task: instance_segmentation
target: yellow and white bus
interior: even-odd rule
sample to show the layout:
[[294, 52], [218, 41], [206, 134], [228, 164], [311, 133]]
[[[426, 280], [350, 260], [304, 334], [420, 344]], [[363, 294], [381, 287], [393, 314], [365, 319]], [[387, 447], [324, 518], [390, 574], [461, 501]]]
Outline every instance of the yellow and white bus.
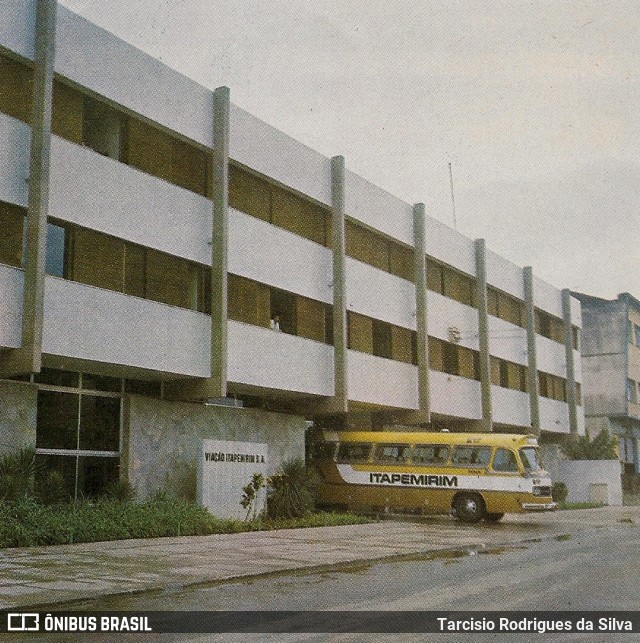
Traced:
[[336, 431], [317, 429], [310, 432], [308, 442], [308, 458], [320, 476], [319, 505], [368, 512], [406, 511], [428, 513], [451, 513], [464, 522], [499, 521], [508, 512], [547, 511], [557, 508], [551, 497], [551, 480], [542, 467], [538, 454], [538, 444], [535, 436], [491, 433], [409, 432], [390, 431]]

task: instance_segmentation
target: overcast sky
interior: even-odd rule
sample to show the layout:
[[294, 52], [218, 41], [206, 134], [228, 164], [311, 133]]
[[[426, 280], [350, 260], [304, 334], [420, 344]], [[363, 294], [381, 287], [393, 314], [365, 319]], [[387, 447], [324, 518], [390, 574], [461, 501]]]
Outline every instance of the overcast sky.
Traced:
[[344, 154], [348, 168], [410, 203], [424, 202], [430, 215], [454, 227], [448, 163], [452, 163], [457, 230], [472, 238], [485, 237], [488, 247], [553, 284], [609, 298], [627, 290], [640, 299], [640, 2], [634, 0], [177, 0], [60, 0], [61, 3], [208, 87], [229, 85], [234, 103], [329, 157]]

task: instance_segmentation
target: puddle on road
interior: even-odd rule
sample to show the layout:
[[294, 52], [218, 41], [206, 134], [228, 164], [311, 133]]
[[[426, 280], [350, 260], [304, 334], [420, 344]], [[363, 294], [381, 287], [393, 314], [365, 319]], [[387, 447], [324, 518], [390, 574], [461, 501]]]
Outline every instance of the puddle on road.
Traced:
[[487, 549], [478, 550], [478, 554], [485, 555], [499, 555], [513, 551], [518, 550], [524, 550], [529, 549], [525, 546], [503, 546]]
[[365, 574], [372, 568], [373, 564], [371, 563], [363, 563], [359, 564], [352, 564], [347, 567], [340, 569], [333, 570], [338, 573], [357, 574]]

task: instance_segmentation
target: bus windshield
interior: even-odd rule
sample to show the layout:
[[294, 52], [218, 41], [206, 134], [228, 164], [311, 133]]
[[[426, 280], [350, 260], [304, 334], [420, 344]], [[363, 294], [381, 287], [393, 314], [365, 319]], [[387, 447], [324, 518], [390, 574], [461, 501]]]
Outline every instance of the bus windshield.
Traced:
[[542, 470], [542, 464], [538, 457], [537, 450], [535, 447], [525, 447], [520, 450], [520, 456], [524, 467], [527, 472], [534, 471], [538, 471]]

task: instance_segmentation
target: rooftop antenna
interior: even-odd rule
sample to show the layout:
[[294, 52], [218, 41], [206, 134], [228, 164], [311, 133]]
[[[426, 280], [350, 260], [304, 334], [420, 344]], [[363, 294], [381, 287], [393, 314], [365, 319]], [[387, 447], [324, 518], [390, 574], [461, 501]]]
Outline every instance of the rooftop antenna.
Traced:
[[456, 212], [455, 205], [454, 192], [454, 188], [452, 168], [452, 164], [450, 161], [448, 164], [450, 179], [451, 199], [452, 203], [453, 225], [455, 230], [457, 230]]

